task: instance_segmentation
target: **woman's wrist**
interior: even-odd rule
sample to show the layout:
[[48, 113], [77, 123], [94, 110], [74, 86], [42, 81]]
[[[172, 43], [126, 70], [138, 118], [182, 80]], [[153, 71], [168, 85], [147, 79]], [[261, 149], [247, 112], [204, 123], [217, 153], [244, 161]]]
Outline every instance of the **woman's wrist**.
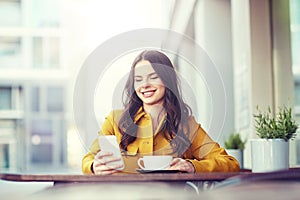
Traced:
[[195, 173], [196, 171], [196, 170], [193, 164], [190, 160], [186, 160], [189, 164], [193, 170], [192, 171], [191, 173]]

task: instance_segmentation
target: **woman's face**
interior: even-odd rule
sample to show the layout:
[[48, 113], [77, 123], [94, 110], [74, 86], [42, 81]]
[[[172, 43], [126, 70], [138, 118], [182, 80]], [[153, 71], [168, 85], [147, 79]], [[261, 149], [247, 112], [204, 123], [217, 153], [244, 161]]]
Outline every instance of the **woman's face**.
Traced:
[[134, 87], [138, 97], [142, 100], [144, 106], [158, 105], [162, 105], [163, 101], [163, 98], [165, 94], [165, 87], [162, 81], [153, 68], [150, 62], [146, 60], [141, 60], [143, 61], [138, 62], [135, 67], [134, 70]]

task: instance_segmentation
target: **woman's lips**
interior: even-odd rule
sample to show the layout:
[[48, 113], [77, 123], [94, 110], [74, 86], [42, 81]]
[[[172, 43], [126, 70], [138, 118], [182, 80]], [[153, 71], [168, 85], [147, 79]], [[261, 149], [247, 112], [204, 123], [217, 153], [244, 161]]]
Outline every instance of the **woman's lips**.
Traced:
[[153, 96], [156, 90], [150, 90], [142, 92], [141, 92], [145, 98], [148, 98]]

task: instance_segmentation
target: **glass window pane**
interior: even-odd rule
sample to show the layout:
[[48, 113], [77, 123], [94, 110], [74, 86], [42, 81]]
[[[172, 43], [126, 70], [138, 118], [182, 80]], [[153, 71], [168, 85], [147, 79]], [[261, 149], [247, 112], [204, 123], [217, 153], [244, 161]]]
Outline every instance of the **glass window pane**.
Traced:
[[298, 0], [290, 0], [290, 9], [291, 21], [290, 21], [292, 25], [298, 24], [299, 26], [300, 22], [300, 1]]
[[0, 37], [0, 68], [20, 68], [24, 65], [21, 65], [21, 38], [17, 37]]
[[37, 112], [41, 109], [39, 109], [40, 105], [40, 89], [38, 87], [35, 87], [31, 88], [31, 111], [33, 111]]
[[295, 86], [295, 106], [300, 106], [300, 83], [297, 83], [296, 81]]
[[43, 51], [42, 42], [42, 38], [38, 37], [34, 38], [33, 39], [33, 67], [36, 68], [42, 68], [43, 64]]
[[47, 111], [50, 112], [63, 112], [64, 110], [63, 104], [64, 96], [64, 92], [62, 87], [48, 87], [47, 90], [47, 101], [48, 99], [47, 106]]
[[59, 68], [59, 58], [60, 60], [59, 51], [59, 38], [53, 38], [55, 37], [46, 38], [37, 37], [33, 38], [33, 67], [36, 68], [41, 68], [48, 69]]
[[11, 110], [12, 108], [12, 98], [11, 91], [12, 93], [11, 87], [0, 87], [0, 110]]
[[[300, 58], [299, 54], [300, 50], [300, 29], [299, 27], [299, 31], [295, 32], [292, 33], [292, 38], [291, 36], [292, 44], [292, 58], [293, 66], [296, 67], [297, 65], [299, 69], [300, 65]], [[300, 25], [299, 26], [300, 28]]]
[[31, 159], [32, 163], [40, 164], [47, 163], [51, 163], [52, 161], [52, 157], [53, 145], [49, 144], [42, 144], [38, 145], [32, 145], [31, 152]]
[[51, 120], [35, 119], [31, 121], [31, 134], [32, 136], [37, 135], [50, 135], [54, 134], [51, 132], [53, 132], [52, 127], [52, 122]]
[[296, 140], [296, 153], [297, 157], [296, 164], [298, 164], [299, 166], [300, 162], [300, 140]]
[[292, 63], [295, 81], [295, 90], [294, 88], [295, 94], [295, 106], [300, 106], [300, 73], [299, 75], [300, 69], [300, 59], [299, 55], [300, 49], [300, 1], [296, 0], [290, 0], [290, 9], [291, 37], [291, 45]]
[[300, 58], [299, 54], [300, 50], [300, 1], [296, 0], [290, 0], [290, 13], [291, 33], [291, 40], [292, 56], [292, 60], [293, 70], [297, 72], [300, 70]]
[[31, 4], [32, 6], [31, 8], [33, 12], [29, 13], [31, 14], [30, 19], [32, 26], [37, 27], [49, 27], [54, 28], [59, 26], [60, 18], [60, 4], [59, 0], [42, 0], [44, 1], [38, 0], [31, 0]]
[[65, 125], [64, 120], [60, 120], [59, 128], [58, 132], [60, 133], [59, 135], [61, 139], [60, 139], [59, 143], [61, 151], [60, 152], [60, 163], [63, 164], [67, 162], [67, 149], [65, 148], [67, 145], [67, 136], [66, 134], [67, 130], [65, 129]]
[[0, 144], [0, 169], [7, 168], [9, 167], [9, 163], [8, 146], [7, 144]]
[[20, 1], [0, 1], [0, 26], [17, 26], [21, 24], [21, 14]]
[[48, 61], [48, 67], [51, 68], [57, 68], [59, 67], [59, 63], [60, 55], [59, 57], [60, 51], [59, 52], [60, 46], [60, 42], [59, 38], [47, 38], [45, 46], [46, 46], [48, 53], [46, 56], [46, 60]]

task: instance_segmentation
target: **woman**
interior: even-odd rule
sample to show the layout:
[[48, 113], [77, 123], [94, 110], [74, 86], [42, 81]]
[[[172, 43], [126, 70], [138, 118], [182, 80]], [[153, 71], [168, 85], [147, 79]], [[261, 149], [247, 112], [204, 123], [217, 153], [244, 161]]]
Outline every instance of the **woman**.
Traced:
[[[167, 56], [160, 52], [155, 50], [146, 50], [139, 54], [133, 63], [123, 94], [125, 98], [124, 106], [124, 110], [113, 110], [106, 118], [98, 135], [116, 135], [118, 142], [123, 153], [123, 158], [125, 165], [123, 172], [132, 173], [136, 173], [137, 165], [137, 159], [145, 155], [172, 155], [173, 159], [169, 168], [171, 170], [178, 170], [190, 173], [220, 171], [224, 172], [239, 171], [239, 164], [234, 158], [228, 155], [217, 143], [213, 141], [195, 120], [193, 116], [190, 108], [183, 100], [179, 88], [178, 77], [171, 62]], [[107, 165], [121, 158], [114, 158], [110, 152], [101, 152], [97, 139], [90, 148], [90, 152], [85, 155], [82, 162], [82, 169], [84, 174], [100, 174], [104, 175], [119, 172], [118, 168], [123, 167], [116, 165], [113, 167]]]

